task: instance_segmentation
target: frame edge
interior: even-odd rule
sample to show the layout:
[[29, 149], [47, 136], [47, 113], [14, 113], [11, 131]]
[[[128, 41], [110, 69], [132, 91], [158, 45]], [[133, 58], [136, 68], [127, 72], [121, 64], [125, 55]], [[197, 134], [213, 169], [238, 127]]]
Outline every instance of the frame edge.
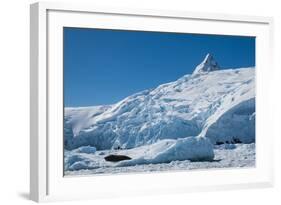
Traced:
[[38, 158], [39, 154], [38, 143], [38, 37], [39, 37], [38, 33], [39, 23], [38, 19], [39, 15], [39, 4], [35, 3], [30, 5], [30, 199], [34, 201], [39, 201], [39, 187]]
[[46, 20], [47, 10], [44, 4], [38, 2], [30, 5], [30, 194], [29, 199], [38, 202], [44, 200], [48, 194], [47, 161], [47, 128], [47, 114], [47, 78], [46, 55], [47, 50], [46, 43], [47, 39], [46, 28], [47, 22]]
[[[86, 9], [86, 5], [80, 7], [76, 4], [68, 6], [67, 4], [60, 4], [48, 2], [38, 2], [30, 5], [30, 199], [37, 202], [44, 201], [48, 201], [48, 196], [47, 157], [47, 150], [46, 146], [47, 138], [46, 122], [47, 114], [45, 113], [47, 109], [47, 93], [46, 89], [47, 81], [47, 77], [46, 56], [47, 48], [46, 44], [47, 38], [46, 30], [47, 20], [46, 18], [48, 9], [71, 11], [73, 8], [77, 7], [76, 11], [93, 10], [92, 12], [98, 12], [99, 8], [105, 13], [110, 13], [115, 10], [117, 14], [131, 15], [135, 12], [138, 15], [143, 15], [145, 16], [149, 14], [165, 17], [162, 11], [143, 9], [130, 9], [112, 8], [92, 7], [92, 6]], [[234, 19], [234, 21], [243, 21], [243, 18], [251, 18], [250, 22], [258, 22], [268, 24], [270, 28], [271, 45], [273, 40], [274, 19], [270, 17], [248, 16], [238, 15], [242, 18], [233, 18], [237, 15], [228, 15], [213, 13], [207, 13], [179, 11], [183, 18], [191, 18], [187, 15], [193, 16], [196, 14], [204, 19], [211, 19], [216, 18], [212, 15], [219, 15], [220, 20], [223, 16], [227, 21], [230, 19]], [[264, 183], [262, 187], [274, 187], [274, 171], [272, 171], [272, 176], [269, 182]], [[167, 11], [163, 10], [163, 12], [168, 12], [167, 17], [173, 17], [175, 11]], [[270, 60], [274, 60], [272, 56]], [[45, 83], [45, 87], [41, 85]], [[45, 80], [42, 79], [45, 75]]]

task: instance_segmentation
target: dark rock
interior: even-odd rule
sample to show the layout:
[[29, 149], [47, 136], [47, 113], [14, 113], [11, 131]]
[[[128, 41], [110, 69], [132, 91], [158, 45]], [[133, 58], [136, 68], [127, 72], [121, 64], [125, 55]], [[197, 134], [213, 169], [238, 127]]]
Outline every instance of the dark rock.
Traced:
[[237, 144], [242, 143], [242, 141], [241, 140], [237, 138], [233, 138], [234, 143]]
[[117, 155], [111, 154], [113, 155], [109, 155], [103, 158], [107, 161], [116, 162], [117, 162], [125, 160], [130, 160], [131, 158], [125, 155]]
[[224, 144], [224, 142], [218, 141], [217, 140], [216, 145], [220, 145]]

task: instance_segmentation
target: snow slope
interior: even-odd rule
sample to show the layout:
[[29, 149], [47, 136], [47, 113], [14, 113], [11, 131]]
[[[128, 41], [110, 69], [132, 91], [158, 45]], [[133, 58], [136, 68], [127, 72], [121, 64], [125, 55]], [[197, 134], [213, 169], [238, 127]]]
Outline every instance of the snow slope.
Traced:
[[184, 76], [173, 82], [160, 85], [156, 88], [143, 91], [130, 96], [113, 105], [73, 108], [65, 108], [64, 131], [64, 145], [67, 150], [71, 150], [83, 146], [91, 145], [100, 150], [119, 148], [125, 149], [138, 147], [144, 145], [151, 145], [159, 141], [166, 139], [178, 139], [190, 137], [207, 138], [213, 143], [238, 141], [246, 143], [251, 143], [255, 141], [255, 68], [245, 68], [221, 70], [217, 63], [212, 56], [208, 54], [204, 60], [196, 68], [193, 74]]

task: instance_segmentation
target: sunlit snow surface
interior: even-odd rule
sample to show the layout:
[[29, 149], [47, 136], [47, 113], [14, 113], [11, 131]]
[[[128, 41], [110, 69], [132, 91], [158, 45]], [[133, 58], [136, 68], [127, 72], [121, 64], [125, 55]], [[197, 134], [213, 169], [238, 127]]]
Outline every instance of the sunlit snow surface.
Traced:
[[[149, 164], [143, 164], [132, 166], [127, 166], [121, 167], [116, 165], [118, 164], [111, 162], [107, 162], [102, 158], [106, 155], [112, 153], [120, 153], [119, 151], [97, 151], [94, 155], [88, 154], [79, 154], [74, 151], [66, 152], [66, 160], [71, 156], [81, 156], [81, 159], [93, 160], [93, 164], [99, 165], [96, 167], [92, 167], [92, 169], [85, 169], [69, 171], [65, 171], [65, 175], [81, 175], [102, 174], [125, 173], [136, 173], [164, 171], [170, 171], [191, 170], [200, 169], [198, 170], [221, 168], [234, 168], [251, 167], [255, 167], [255, 142], [250, 144], [223, 145], [216, 146], [218, 145], [214, 145], [214, 151], [215, 157], [213, 161], [193, 162], [188, 160], [180, 161], [176, 160], [169, 163]], [[124, 153], [122, 150], [121, 153]]]

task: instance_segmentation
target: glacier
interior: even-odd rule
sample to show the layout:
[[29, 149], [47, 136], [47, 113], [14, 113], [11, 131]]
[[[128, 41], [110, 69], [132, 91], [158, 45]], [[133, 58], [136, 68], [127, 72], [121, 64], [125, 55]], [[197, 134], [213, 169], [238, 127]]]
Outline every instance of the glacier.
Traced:
[[[67, 157], [72, 156], [69, 152], [73, 152], [83, 146], [92, 146], [94, 151], [111, 150], [134, 150], [140, 148], [144, 151], [148, 149], [152, 150], [153, 156], [148, 156], [143, 153], [135, 157], [131, 160], [120, 162], [118, 166], [130, 166], [138, 164], [165, 163], [177, 160], [214, 160], [214, 153], [213, 146], [217, 144], [255, 143], [255, 67], [246, 68], [222, 69], [211, 54], [207, 54], [203, 61], [195, 68], [193, 73], [185, 75], [173, 82], [162, 84], [155, 88], [142, 91], [127, 97], [116, 104], [87, 107], [65, 107], [64, 122], [64, 146]], [[81, 164], [73, 165], [82, 169], [95, 166], [90, 166], [91, 160], [80, 160]], [[77, 170], [72, 167], [67, 165], [68, 170]], [[166, 143], [172, 147], [159, 146]]]

